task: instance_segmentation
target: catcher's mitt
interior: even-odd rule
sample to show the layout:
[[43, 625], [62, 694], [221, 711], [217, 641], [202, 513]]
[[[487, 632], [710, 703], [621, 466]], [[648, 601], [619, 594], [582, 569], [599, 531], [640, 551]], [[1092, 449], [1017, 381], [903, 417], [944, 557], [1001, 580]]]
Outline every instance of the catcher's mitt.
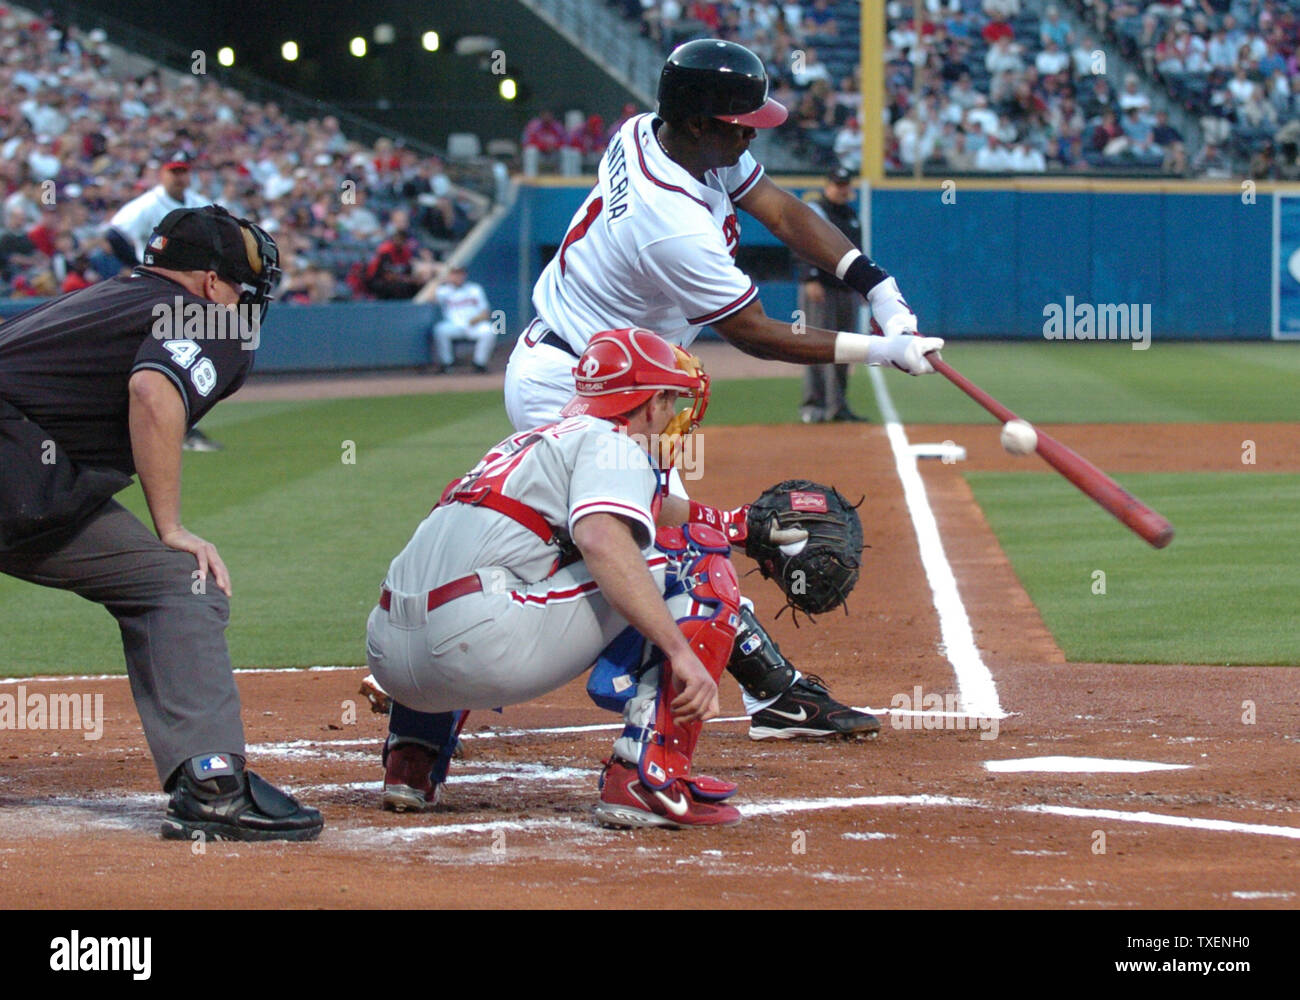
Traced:
[[[825, 612], [843, 604], [859, 578], [860, 554], [864, 547], [861, 522], [856, 510], [837, 489], [806, 480], [786, 480], [767, 489], [749, 508], [746, 519], [748, 534], [745, 544], [745, 553], [755, 560], [763, 576], [775, 580], [787, 597], [787, 605], [809, 614]], [[806, 532], [804, 541], [785, 541]]]

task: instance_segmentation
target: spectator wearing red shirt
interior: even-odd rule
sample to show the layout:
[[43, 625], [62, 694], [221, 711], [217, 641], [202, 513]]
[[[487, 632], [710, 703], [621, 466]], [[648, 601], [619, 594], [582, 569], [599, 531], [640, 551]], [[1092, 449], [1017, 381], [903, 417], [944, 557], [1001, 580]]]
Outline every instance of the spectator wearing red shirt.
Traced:
[[688, 9], [687, 18], [703, 23], [709, 30], [709, 34], [716, 34], [721, 24], [721, 18], [716, 5], [712, 3], [702, 2], [693, 2]]
[[981, 34], [987, 44], [992, 45], [1000, 38], [1014, 39], [1014, 29], [1002, 16], [994, 16], [982, 29]]
[[585, 156], [591, 155], [603, 152], [607, 143], [603, 119], [599, 114], [592, 114], [586, 120], [583, 125], [573, 130], [568, 139], [568, 144], [572, 147], [577, 149]]
[[365, 270], [364, 283], [366, 291], [380, 299], [400, 300], [413, 298], [420, 289], [431, 280], [436, 269], [431, 253], [410, 236], [409, 217], [405, 211], [399, 210], [393, 213], [390, 222], [391, 238], [380, 244]]
[[528, 122], [524, 130], [522, 143], [523, 147], [533, 147], [545, 154], [554, 153], [564, 145], [567, 137], [563, 125], [556, 120], [552, 112], [548, 110], [541, 112], [539, 116]]
[[27, 232], [28, 238], [40, 253], [52, 258], [56, 252], [56, 241], [60, 231], [57, 218], [52, 218], [49, 214], [45, 214], [38, 223]]

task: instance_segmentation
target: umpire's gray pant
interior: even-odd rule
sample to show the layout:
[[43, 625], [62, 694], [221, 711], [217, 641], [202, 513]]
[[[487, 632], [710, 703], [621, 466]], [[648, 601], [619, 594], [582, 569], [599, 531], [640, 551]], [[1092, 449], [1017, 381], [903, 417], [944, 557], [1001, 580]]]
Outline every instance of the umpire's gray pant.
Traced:
[[229, 603], [208, 574], [206, 593], [193, 593], [197, 563], [193, 554], [168, 548], [125, 508], [112, 499], [69, 533], [34, 545], [0, 551], [0, 572], [37, 584], [68, 590], [102, 605], [116, 618], [121, 632], [131, 690], [161, 783], [189, 757], [213, 752], [245, 754], [239, 698], [223, 633], [229, 620]]
[[[805, 367], [801, 416], [805, 421], [818, 422], [832, 419], [847, 408], [847, 384], [849, 364], [818, 364]], [[853, 290], [828, 288], [824, 290], [825, 298], [821, 303], [807, 301], [801, 284], [799, 294], [800, 306], [804, 311], [807, 325], [820, 328], [853, 332], [857, 329], [857, 312], [861, 300]]]

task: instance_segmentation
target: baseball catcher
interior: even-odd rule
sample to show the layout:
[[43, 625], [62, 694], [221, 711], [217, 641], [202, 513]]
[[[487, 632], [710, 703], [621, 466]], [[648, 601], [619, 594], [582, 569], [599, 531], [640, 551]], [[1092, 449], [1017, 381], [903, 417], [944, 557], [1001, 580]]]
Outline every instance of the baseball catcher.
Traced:
[[[574, 368], [576, 392], [563, 408], [560, 421], [514, 435], [494, 447], [469, 473], [452, 483], [390, 567], [368, 625], [367, 660], [376, 680], [392, 697], [382, 802], [387, 809], [423, 811], [437, 803], [467, 710], [521, 703], [555, 689], [593, 668], [588, 690], [599, 705], [621, 712], [625, 724], [602, 773], [596, 819], [609, 827], [698, 827], [737, 823], [741, 813], [726, 801], [736, 785], [693, 772], [692, 762], [705, 720], [717, 714], [717, 681], [730, 661], [742, 622], [738, 584], [726, 531], [698, 523], [658, 524], [668, 467], [683, 435], [695, 429], [708, 403], [708, 376], [651, 331], [621, 328], [595, 335]], [[676, 411], [679, 396], [691, 400], [684, 421]]]

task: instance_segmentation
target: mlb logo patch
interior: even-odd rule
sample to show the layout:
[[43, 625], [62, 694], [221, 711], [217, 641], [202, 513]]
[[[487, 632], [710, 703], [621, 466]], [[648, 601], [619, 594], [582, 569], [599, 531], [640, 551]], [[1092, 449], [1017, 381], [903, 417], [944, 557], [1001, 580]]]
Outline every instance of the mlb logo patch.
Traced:
[[233, 768], [229, 759], [222, 755], [214, 754], [199, 759], [198, 770], [201, 775], [228, 774], [233, 773]]
[[153, 235], [148, 244], [148, 249], [158, 252], [163, 251], [168, 241], [167, 237], [157, 234]]
[[827, 513], [828, 507], [825, 495], [821, 493], [805, 492], [791, 492], [790, 497], [792, 511]]

